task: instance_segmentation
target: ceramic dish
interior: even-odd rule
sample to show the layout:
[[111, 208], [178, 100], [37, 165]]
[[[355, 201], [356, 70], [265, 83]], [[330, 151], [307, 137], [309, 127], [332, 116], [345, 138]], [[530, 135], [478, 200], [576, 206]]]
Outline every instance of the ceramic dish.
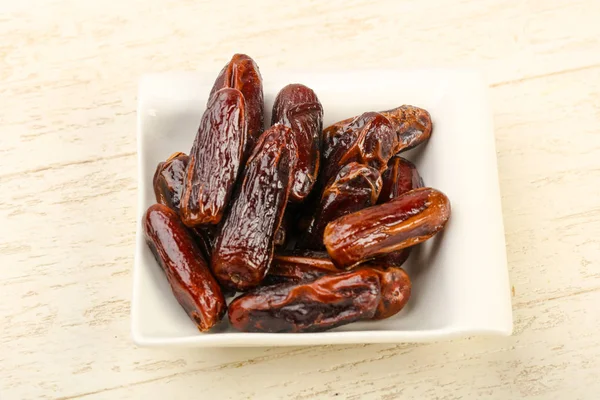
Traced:
[[138, 210], [132, 306], [132, 337], [137, 345], [222, 346], [265, 346], [370, 343], [422, 342], [483, 334], [509, 335], [512, 331], [512, 315], [492, 118], [487, 99], [487, 88], [478, 74], [472, 71], [440, 70], [410, 71], [368, 71], [337, 73], [317, 73], [273, 72], [261, 69], [264, 81], [266, 121], [270, 121], [270, 111], [275, 95], [286, 83], [304, 83], [316, 92], [324, 108], [324, 126], [366, 111], [386, 110], [406, 103], [427, 109], [433, 118], [434, 130], [430, 140], [405, 156], [415, 163], [426, 184], [442, 191], [451, 199], [452, 215], [444, 231], [414, 250], [404, 267], [413, 280], [412, 298], [400, 313], [388, 320], [354, 323], [321, 333], [274, 334], [237, 332], [228, 327], [226, 319], [214, 332], [200, 333], [177, 302], [162, 271], [145, 243], [140, 221], [145, 210], [155, 201], [151, 180], [157, 164], [176, 151], [189, 151], [217, 71], [202, 73], [169, 73], [144, 76], [140, 82], [138, 116]]

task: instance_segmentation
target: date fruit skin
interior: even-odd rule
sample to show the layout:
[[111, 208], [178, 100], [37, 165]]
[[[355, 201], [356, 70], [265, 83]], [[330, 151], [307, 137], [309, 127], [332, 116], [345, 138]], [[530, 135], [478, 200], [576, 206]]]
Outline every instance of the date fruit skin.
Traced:
[[[167, 206], [179, 214], [180, 212], [180, 202], [183, 191], [185, 176], [189, 158], [186, 154], [179, 152], [173, 154], [164, 162], [158, 164], [153, 180], [153, 186], [157, 202]], [[188, 229], [192, 232], [196, 243], [207, 261], [210, 261], [214, 239], [214, 226], [210, 225], [206, 225]]]
[[[325, 275], [335, 274], [340, 272], [331, 261], [327, 253], [310, 251], [304, 251], [285, 254], [276, 254], [271, 268], [264, 284], [277, 284], [295, 282], [311, 281]], [[382, 319], [391, 317], [400, 311], [406, 304], [410, 297], [412, 287], [410, 278], [402, 268], [378, 260], [361, 266], [356, 269], [370, 269], [377, 273], [380, 282], [381, 292], [380, 301], [373, 319]]]
[[[388, 120], [392, 129], [396, 134], [395, 146], [392, 153], [396, 154], [411, 149], [426, 141], [431, 136], [433, 127], [431, 117], [427, 110], [417, 107], [409, 105], [402, 105], [402, 106], [374, 114], [380, 114]], [[338, 147], [338, 143], [345, 143], [344, 137], [346, 136], [350, 125], [361, 116], [350, 118], [337, 122], [326, 128], [323, 132], [323, 152], [326, 159], [328, 159], [330, 154]]]
[[218, 283], [212, 275], [201, 253], [188, 230], [181, 222], [176, 212], [163, 204], [153, 204], [147, 211], [143, 219], [144, 230], [147, 243], [164, 272], [168, 280], [174, 296], [201, 332], [209, 330], [221, 320], [227, 309], [226, 303]]
[[[391, 200], [411, 190], [423, 187], [424, 183], [414, 164], [406, 159], [396, 155], [388, 163], [388, 167], [382, 175], [383, 186], [377, 202], [378, 204], [382, 204]], [[401, 266], [408, 258], [412, 249], [409, 247], [396, 252], [389, 253], [378, 260], [384, 263], [397, 266]]]
[[263, 283], [265, 285], [269, 285], [290, 282], [298, 282], [308, 280], [312, 280], [324, 275], [339, 272], [340, 271], [333, 263], [326, 252], [319, 252], [307, 250], [294, 251], [275, 254], [271, 267]]
[[243, 167], [243, 154], [246, 143], [246, 116], [244, 96], [238, 89], [225, 88], [215, 93], [212, 97], [203, 116], [191, 151], [185, 179], [180, 214], [184, 223], [191, 227], [208, 224], [218, 224], [221, 220], [232, 193], [237, 177]]
[[298, 244], [298, 248], [318, 250], [324, 250], [323, 233], [328, 223], [340, 217], [370, 206], [375, 205], [382, 187], [381, 175], [377, 169], [354, 162], [351, 162], [340, 169], [338, 173], [323, 190], [320, 201], [315, 210], [309, 226]]
[[371, 166], [381, 172], [385, 169], [390, 158], [395, 155], [398, 144], [398, 138], [388, 118], [379, 113], [373, 112], [366, 112], [340, 128], [336, 134], [331, 132], [338, 129], [331, 127], [324, 130], [323, 170], [321, 183], [328, 182], [344, 165], [353, 162]]
[[406, 151], [415, 147], [428, 140], [431, 135], [433, 127], [432, 121], [429, 112], [421, 108], [409, 105], [403, 105], [399, 107], [381, 112], [391, 123], [398, 137], [399, 145], [395, 153]]
[[245, 100], [247, 119], [247, 140], [244, 151], [245, 159], [250, 155], [258, 139], [263, 132], [264, 118], [264, 101], [262, 79], [258, 66], [252, 58], [244, 54], [235, 54], [232, 58], [223, 68], [216, 79], [210, 94], [211, 98], [218, 90], [225, 88], [233, 88], [237, 89], [242, 93]]
[[389, 201], [411, 190], [423, 187], [424, 183], [415, 165], [405, 158], [398, 156], [394, 156], [388, 163], [388, 167], [382, 174], [383, 185], [377, 203], [381, 204]]
[[248, 332], [320, 332], [360, 320], [373, 318], [380, 302], [380, 281], [377, 273], [369, 268], [323, 276], [312, 281], [286, 283], [259, 288], [234, 299], [229, 308], [229, 321], [236, 330]]
[[281, 89], [274, 102], [272, 116], [272, 124], [281, 123], [291, 128], [295, 137], [298, 148], [298, 160], [294, 174], [294, 179], [289, 200], [297, 202], [303, 201], [311, 191], [317, 179], [319, 169], [323, 112], [322, 106], [313, 90], [301, 84], [290, 84]]
[[179, 213], [180, 203], [182, 197], [184, 180], [187, 166], [190, 158], [185, 154], [180, 152], [176, 152], [170, 156], [167, 160], [158, 164], [153, 179], [153, 188], [157, 202], [167, 206]]
[[381, 298], [373, 319], [378, 320], [388, 318], [396, 314], [404, 308], [410, 297], [412, 286], [410, 278], [402, 268], [377, 263], [364, 268], [369, 268], [375, 271], [379, 277], [381, 288]]
[[373, 206], [334, 220], [327, 225], [324, 235], [324, 242], [328, 253], [336, 265], [341, 268], [346, 268], [420, 243], [430, 238], [442, 229], [450, 216], [451, 209], [450, 202], [446, 195], [439, 191], [431, 188], [420, 188], [408, 192], [384, 204]]
[[290, 128], [280, 124], [276, 124], [263, 133], [246, 165], [243, 180], [223, 223], [215, 244], [211, 262], [212, 270], [223, 285], [240, 290], [247, 290], [260, 284], [269, 269], [272, 260], [275, 242], [274, 238], [281, 223], [289, 195], [292, 179], [292, 174], [297, 158], [297, 149]]

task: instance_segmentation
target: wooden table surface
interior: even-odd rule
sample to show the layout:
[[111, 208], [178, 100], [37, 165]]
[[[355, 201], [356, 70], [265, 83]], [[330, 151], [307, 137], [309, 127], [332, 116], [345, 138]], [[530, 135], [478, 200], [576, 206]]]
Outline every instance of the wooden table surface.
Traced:
[[[433, 0], [411, 1], [309, 1], [293, 6], [278, 1], [220, 2], [138, 0], [0, 2], [0, 297], [0, 399], [269, 399], [397, 399], [489, 399], [598, 399], [600, 388], [600, 3], [596, 0], [569, 1]], [[481, 68], [488, 80], [493, 107], [515, 325], [514, 336], [503, 338], [477, 338], [427, 344], [377, 345], [250, 349], [136, 349], [129, 333], [136, 208], [136, 92], [139, 75], [154, 71], [208, 69], [218, 71], [234, 52], [247, 52], [261, 65], [299, 69], [332, 69], [465, 66]]]

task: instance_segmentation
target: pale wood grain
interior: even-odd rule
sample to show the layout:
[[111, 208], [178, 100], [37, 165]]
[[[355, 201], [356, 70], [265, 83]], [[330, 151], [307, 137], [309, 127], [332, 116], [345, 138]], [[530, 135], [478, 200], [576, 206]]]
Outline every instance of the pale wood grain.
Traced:
[[[298, 399], [337, 398], [596, 398], [600, 390], [600, 268], [600, 186], [600, 45], [599, 4], [593, 0], [579, 1], [386, 1], [374, 6], [368, 1], [307, 2], [288, 8], [276, 2], [224, 2], [220, 3], [140, 1], [49, 1], [0, 3], [0, 131], [0, 258], [0, 398], [193, 398], [283, 398]], [[310, 69], [451, 66], [469, 65], [483, 69], [491, 85], [510, 274], [514, 288], [515, 336], [508, 338], [484, 338], [421, 345], [199, 350], [135, 349], [129, 338], [129, 307], [136, 208], [135, 107], [137, 78], [144, 72], [178, 69], [218, 70], [235, 51], [246, 51], [266, 67]]]
[[[199, 69], [217, 72], [234, 51], [247, 51], [265, 68], [283, 67], [307, 69], [456, 66], [466, 65], [483, 68], [492, 84], [600, 64], [595, 7], [593, 1], [571, 2], [560, 0], [511, 2], [495, 0], [474, 1], [436, 0], [398, 2], [391, 0], [374, 7], [368, 1], [309, 2], [297, 7], [283, 7], [267, 2], [223, 2], [231, 12], [217, 12], [209, 3], [185, 2], [110, 1], [106, 2], [40, 2], [40, 6], [7, 14], [0, 29], [5, 57], [0, 65], [0, 75], [4, 78], [2, 93], [5, 98], [19, 98], [21, 102], [10, 102], [3, 117], [4, 134], [1, 142], [6, 165], [1, 175], [58, 166], [73, 162], [131, 154], [136, 150], [133, 134], [136, 87], [139, 76], [145, 72], [175, 69]], [[33, 156], [26, 166], [19, 162], [17, 147], [26, 143]], [[51, 152], [46, 150], [58, 142], [63, 145]]]
[[[558, 398], [567, 394], [572, 398], [583, 398], [597, 392], [600, 367], [595, 360], [600, 347], [596, 333], [600, 325], [600, 311], [589, 313], [578, 308], [581, 302], [600, 302], [600, 291], [576, 297], [550, 301], [542, 306], [516, 310], [517, 325], [514, 338], [477, 339], [425, 345], [322, 347], [305, 352], [252, 359], [242, 366], [236, 363], [199, 368], [191, 371], [170, 373], [162, 379], [118, 387], [112, 390], [80, 396], [84, 399], [119, 398], [169, 398], [184, 399], [194, 390], [200, 391], [208, 398], [238, 399], [241, 391], [234, 382], [254, 382], [243, 386], [243, 398], [278, 398], [295, 399], [331, 398], [358, 399], [432, 398], [447, 399], [474, 398]], [[220, 352], [212, 351], [207, 352], [216, 358]], [[306, 361], [299, 365], [299, 358]], [[234, 353], [232, 349], [223, 353]]]

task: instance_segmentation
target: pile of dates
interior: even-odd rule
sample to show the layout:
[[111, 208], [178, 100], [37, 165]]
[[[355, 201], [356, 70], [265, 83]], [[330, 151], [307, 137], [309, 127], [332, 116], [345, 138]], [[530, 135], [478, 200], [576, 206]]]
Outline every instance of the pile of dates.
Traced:
[[[261, 74], [254, 60], [246, 55], [236, 54], [217, 76], [189, 154], [177, 153], [158, 165], [152, 182], [158, 204], [151, 206], [144, 215], [143, 222], [147, 243], [164, 271], [176, 298], [200, 331], [207, 331], [220, 322], [227, 311], [231, 327], [245, 332], [318, 332], [360, 320], [377, 320], [393, 316], [405, 306], [411, 294], [411, 281], [401, 266], [409, 255], [411, 247], [429, 239], [443, 228], [450, 215], [449, 199], [438, 190], [425, 187], [416, 167], [398, 154], [425, 142], [433, 132], [431, 118], [426, 110], [406, 105], [386, 111], [370, 112], [341, 121], [322, 129], [323, 109], [315, 92], [302, 84], [291, 84], [281, 89], [274, 102], [270, 128], [264, 130], [264, 106]], [[242, 292], [227, 305], [226, 298]]]

